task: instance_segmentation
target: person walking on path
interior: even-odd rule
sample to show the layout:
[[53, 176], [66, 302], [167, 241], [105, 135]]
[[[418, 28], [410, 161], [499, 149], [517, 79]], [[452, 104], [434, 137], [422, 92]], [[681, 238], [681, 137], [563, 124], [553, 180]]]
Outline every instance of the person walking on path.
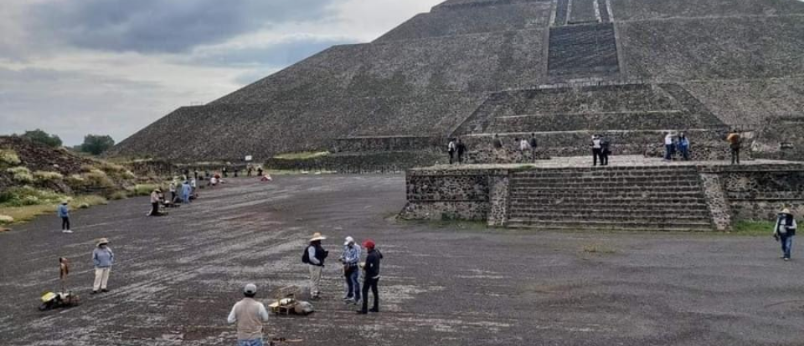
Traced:
[[263, 172], [264, 172], [262, 167], [260, 165], [257, 169], [258, 177], [262, 178], [263, 176]]
[[95, 277], [92, 294], [96, 294], [99, 290], [103, 292], [108, 292], [107, 285], [110, 273], [110, 271], [114, 261], [114, 254], [111, 248], [107, 247], [109, 242], [107, 238], [100, 238], [97, 243], [97, 246], [94, 250], [92, 255], [95, 271]]
[[797, 226], [795, 218], [791, 213], [789, 209], [784, 209], [778, 214], [774, 230], [774, 238], [778, 241], [780, 241], [783, 254], [781, 258], [788, 262], [791, 257], [791, 250]]
[[69, 212], [68, 201], [64, 200], [57, 209], [57, 215], [62, 221], [62, 233], [72, 233], [70, 225], [70, 216]]
[[602, 151], [601, 140], [598, 135], [593, 135], [592, 138], [591, 143], [593, 158], [593, 166], [597, 166], [598, 160], [599, 157], [601, 161], [601, 166], [602, 164], [602, 160], [601, 153]]
[[344, 300], [349, 301], [353, 301], [356, 305], [361, 299], [361, 294], [359, 280], [359, 269], [358, 264], [361, 257], [361, 250], [360, 246], [356, 244], [353, 238], [349, 235], [345, 240], [343, 253], [341, 257], [341, 261], [343, 264], [347, 290]]
[[529, 141], [529, 146], [530, 148], [532, 161], [535, 163], [537, 158], [537, 152], [538, 142], [535, 136], [535, 133], [531, 133], [531, 137]]
[[244, 288], [243, 292], [245, 297], [234, 305], [227, 319], [228, 324], [237, 324], [237, 346], [263, 346], [263, 323], [269, 321], [269, 315], [263, 303], [257, 301], [253, 298], [256, 296], [257, 288], [255, 284], [249, 283]]
[[226, 166], [225, 165], [222, 169], [222, 171], [223, 177], [227, 177], [228, 179], [228, 170]]
[[608, 166], [609, 162], [609, 156], [611, 152], [610, 148], [611, 144], [609, 139], [608, 138], [604, 136], [600, 136], [600, 144], [601, 148], [600, 155], [600, 160], [601, 166]]
[[465, 144], [464, 144], [460, 138], [458, 138], [456, 146], [458, 164], [461, 164], [463, 161], [463, 157], [467, 149]]
[[669, 131], [664, 138], [665, 149], [665, 153], [664, 160], [667, 161], [672, 161], [675, 149], [673, 138], [673, 134]]
[[309, 265], [310, 283], [310, 289], [311, 299], [316, 300], [320, 298], [320, 283], [325, 260], [329, 253], [321, 246], [321, 241], [327, 239], [318, 232], [316, 232], [310, 240], [310, 243], [303, 253], [302, 262]]
[[686, 136], [685, 133], [681, 133], [678, 138], [678, 146], [679, 150], [681, 153], [682, 159], [685, 161], [689, 161], [689, 150], [690, 144], [689, 140]]
[[740, 151], [742, 143], [742, 138], [738, 133], [733, 131], [727, 136], [727, 140], [729, 143], [731, 151], [731, 164], [740, 164]]
[[454, 140], [450, 139], [449, 143], [448, 144], [449, 164], [453, 164], [454, 156], [457, 149], [456, 144]]
[[[371, 239], [364, 241], [363, 246], [368, 252], [367, 258], [364, 267], [364, 281], [362, 290], [363, 300], [362, 309], [356, 312], [360, 314], [367, 314], [369, 311], [374, 312], [379, 312], [379, 305], [378, 284], [380, 277], [380, 262], [383, 256], [379, 251], [375, 249], [375, 244]], [[374, 297], [373, 308], [368, 310], [368, 293], [370, 289]]]
[[182, 185], [182, 199], [183, 203], [188, 204], [190, 203], [190, 197], [192, 192], [192, 188], [188, 182], [189, 181], [185, 181]]

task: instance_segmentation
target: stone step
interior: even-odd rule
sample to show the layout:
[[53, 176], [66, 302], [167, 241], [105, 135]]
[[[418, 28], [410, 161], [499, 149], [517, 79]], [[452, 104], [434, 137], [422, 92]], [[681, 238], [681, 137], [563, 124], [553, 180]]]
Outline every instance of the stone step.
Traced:
[[602, 207], [578, 207], [557, 205], [547, 206], [512, 205], [510, 209], [510, 214], [531, 213], [552, 213], [559, 212], [563, 214], [578, 214], [582, 216], [601, 214], [614, 214], [627, 213], [635, 215], [640, 215], [650, 213], [683, 213], [691, 215], [701, 215], [706, 218], [711, 214], [705, 204], [693, 207], [683, 206], [666, 207], [642, 206], [634, 206], [628, 209], [623, 208], [600, 206]]
[[701, 185], [690, 182], [628, 182], [606, 181], [574, 182], [570, 183], [554, 182], [543, 182], [515, 182], [511, 184], [513, 190], [517, 190], [521, 189], [528, 190], [552, 190], [597, 189], [606, 190], [623, 189], [628, 190], [632, 189], [651, 190], [683, 189], [685, 190], [700, 189]]
[[683, 184], [663, 185], [623, 183], [607, 183], [603, 184], [552, 184], [530, 183], [517, 183], [511, 185], [514, 191], [527, 191], [533, 193], [564, 191], [580, 189], [598, 191], [644, 191], [667, 192], [701, 190], [700, 184]]
[[510, 202], [512, 206], [523, 205], [541, 205], [548, 206], [561, 205], [584, 206], [608, 206], [606, 205], [628, 207], [643, 205], [649, 205], [655, 207], [663, 206], [692, 205], [702, 205], [706, 206], [705, 198], [686, 198], [664, 199], [660, 200], [654, 199], [632, 198], [606, 199], [589, 199], [567, 198], [572, 196], [567, 196], [558, 199], [567, 199], [567, 202], [556, 203], [557, 198], [511, 198]]
[[516, 213], [511, 215], [510, 219], [514, 219], [529, 220], [533, 221], [537, 220], [544, 221], [559, 220], [602, 221], [634, 222], [639, 221], [643, 222], [660, 223], [688, 222], [690, 221], [708, 223], [710, 218], [706, 216], [674, 215], [666, 216], [658, 214], [649, 214], [634, 216], [626, 214], [600, 214], [592, 218], [579, 214], [553, 213]]
[[674, 231], [683, 232], [694, 231], [698, 232], [715, 230], [711, 224], [701, 223], [684, 223], [662, 224], [639, 223], [635, 222], [631, 223], [611, 222], [597, 222], [593, 221], [587, 222], [567, 222], [545, 221], [510, 220], [506, 223], [506, 227], [513, 228], [524, 228], [544, 230], [612, 230], [635, 231]]
[[542, 193], [529, 193], [525, 191], [514, 191], [511, 195], [512, 200], [549, 199], [549, 198], [560, 199], [569, 198], [573, 199], [598, 198], [606, 200], [623, 199], [629, 198], [647, 200], [685, 198], [705, 198], [704, 194], [700, 191], [670, 192], [652, 192], [648, 191], [644, 192], [612, 191], [604, 191], [569, 190], [564, 192]]

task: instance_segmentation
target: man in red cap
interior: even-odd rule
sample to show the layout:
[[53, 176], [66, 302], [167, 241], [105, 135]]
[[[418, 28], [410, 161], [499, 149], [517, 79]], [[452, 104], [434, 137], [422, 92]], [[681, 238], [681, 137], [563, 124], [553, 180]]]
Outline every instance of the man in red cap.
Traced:
[[[362, 289], [363, 302], [362, 309], [356, 312], [360, 314], [367, 314], [368, 311], [375, 312], [379, 312], [378, 282], [380, 278], [380, 262], [383, 256], [379, 251], [375, 249], [375, 244], [371, 239], [364, 241], [363, 246], [368, 252], [368, 255], [364, 267], [364, 283]], [[374, 298], [374, 302], [372, 310], [368, 310], [368, 294], [370, 288]]]

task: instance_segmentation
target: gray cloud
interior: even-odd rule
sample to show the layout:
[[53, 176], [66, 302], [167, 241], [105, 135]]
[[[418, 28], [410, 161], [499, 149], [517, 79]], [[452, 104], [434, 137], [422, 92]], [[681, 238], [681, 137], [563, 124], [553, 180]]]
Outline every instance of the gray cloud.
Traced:
[[183, 98], [180, 92], [168, 90], [154, 83], [132, 81], [119, 78], [112, 78], [85, 72], [69, 72], [30, 68], [17, 71], [0, 67], [0, 119], [3, 134], [18, 133], [37, 128], [59, 135], [68, 145], [79, 144], [87, 133], [109, 134], [118, 141], [129, 135], [132, 129], [145, 126], [174, 108], [173, 99]]
[[219, 43], [241, 34], [278, 24], [297, 21], [314, 21], [328, 16], [328, 7], [336, 0], [185, 0], [179, 1], [145, 0], [72, 0], [41, 3], [27, 8], [26, 14], [29, 31], [39, 33], [41, 38], [49, 37], [82, 48], [120, 52], [129, 51], [144, 53], [166, 52], [171, 53], [183, 52], [199, 45]]

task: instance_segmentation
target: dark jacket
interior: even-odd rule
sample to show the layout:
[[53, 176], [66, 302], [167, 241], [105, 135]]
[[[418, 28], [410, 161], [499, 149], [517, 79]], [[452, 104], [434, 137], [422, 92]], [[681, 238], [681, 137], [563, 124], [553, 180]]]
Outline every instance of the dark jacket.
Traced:
[[466, 145], [461, 142], [460, 142], [456, 144], [457, 149], [457, 153], [460, 155], [464, 154], [464, 153], [466, 150]]
[[786, 233], [783, 234], [779, 232], [779, 236], [787, 237], [795, 235], [796, 229], [796, 225], [794, 221], [794, 216], [790, 214], [779, 214], [777, 217], [776, 229], [777, 233], [780, 227], [785, 227]]
[[323, 248], [320, 244], [316, 245], [315, 246], [311, 244], [305, 249], [305, 255], [307, 255], [310, 248], [311, 247], [313, 248], [315, 252], [315, 256], [314, 257], [318, 260], [319, 264], [316, 264], [312, 262], [304, 262], [311, 265], [322, 266], [324, 266], [324, 262], [327, 257], [329, 252], [323, 249]]
[[383, 256], [378, 250], [374, 249], [369, 250], [365, 265], [365, 279], [378, 279], [380, 275], [380, 262]]
[[537, 148], [538, 144], [538, 142], [536, 138], [535, 137], [531, 137], [529, 141], [529, 143], [532, 149], [533, 149]]

